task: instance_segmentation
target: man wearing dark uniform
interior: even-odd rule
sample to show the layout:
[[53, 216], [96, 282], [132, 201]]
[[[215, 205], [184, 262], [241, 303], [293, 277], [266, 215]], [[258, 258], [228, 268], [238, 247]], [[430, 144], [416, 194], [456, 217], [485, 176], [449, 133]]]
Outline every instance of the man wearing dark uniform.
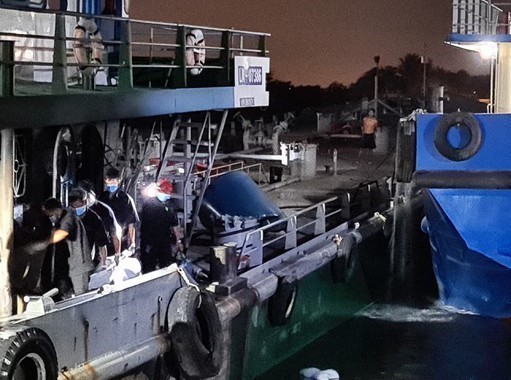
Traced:
[[105, 179], [106, 191], [104, 191], [98, 199], [108, 205], [113, 211], [118, 222], [122, 229], [121, 240], [121, 251], [128, 249], [134, 251], [136, 243], [135, 236], [135, 225], [139, 220], [137, 212], [133, 200], [125, 191], [120, 188], [120, 172], [114, 168], [109, 168], [105, 174]]
[[107, 253], [108, 256], [116, 255], [117, 257], [120, 253], [121, 228], [117, 221], [113, 210], [107, 205], [101, 201], [97, 200], [95, 191], [91, 182], [85, 180], [79, 182], [78, 187], [84, 190], [87, 194], [87, 208], [95, 212], [101, 218], [108, 236]]
[[159, 183], [156, 197], [147, 199], [144, 203], [141, 214], [141, 254], [142, 272], [145, 273], [155, 270], [157, 266], [161, 268], [168, 266], [175, 260], [176, 244], [181, 251], [181, 234], [178, 219], [173, 205], [171, 200], [172, 186], [168, 181], [163, 180]]

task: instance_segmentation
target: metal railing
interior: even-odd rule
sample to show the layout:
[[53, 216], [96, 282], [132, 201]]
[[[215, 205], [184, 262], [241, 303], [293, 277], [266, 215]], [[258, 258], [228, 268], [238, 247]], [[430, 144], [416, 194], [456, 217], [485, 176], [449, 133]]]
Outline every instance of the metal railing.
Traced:
[[453, 0], [453, 9], [452, 34], [469, 34], [482, 35], [511, 34], [511, 19], [506, 9], [511, 6], [511, 2], [493, 2], [490, 0]]
[[[253, 178], [259, 186], [262, 182], [266, 183], [270, 182], [268, 181], [264, 167], [262, 163], [258, 163], [249, 165], [245, 165], [244, 161], [238, 161], [236, 162], [227, 164], [213, 167], [208, 182], [208, 186], [211, 182], [211, 180], [230, 172], [237, 171], [242, 171], [246, 173]], [[205, 175], [206, 171], [198, 171], [193, 174], [197, 177], [195, 178], [200, 178]], [[255, 172], [256, 180], [252, 176]]]
[[[310, 238], [321, 235], [329, 230], [329, 222], [336, 216], [345, 220], [349, 219], [350, 196], [347, 192], [338, 197], [333, 197], [319, 203], [306, 208], [292, 215], [280, 219], [246, 234], [243, 245], [239, 249], [239, 262], [249, 262], [249, 268], [262, 264], [264, 260], [264, 249], [273, 246], [279, 246], [279, 248], [287, 250], [296, 248], [299, 243]], [[265, 238], [268, 232], [276, 230], [286, 230], [282, 233], [273, 235], [269, 238]], [[339, 220], [332, 224], [332, 228], [339, 225]]]
[[[173, 23], [152, 22], [108, 16], [85, 15], [81, 13], [31, 9], [30, 11], [0, 8], [0, 40], [15, 40], [15, 57], [13, 62], [1, 62], [5, 64], [14, 65], [16, 79], [28, 82], [51, 82], [53, 91], [61, 93], [67, 91], [68, 86], [83, 82], [83, 72], [79, 68], [90, 67], [98, 70], [97, 75], [104, 74], [108, 87], [131, 88], [138, 85], [148, 87], [169, 87], [174, 88], [187, 87], [190, 80], [189, 70], [195, 66], [186, 65], [186, 50], [194, 47], [186, 44], [186, 34], [193, 29], [199, 29], [203, 32], [206, 45], [199, 47], [207, 53], [205, 63], [202, 67], [203, 73], [214, 70], [220, 71], [215, 77], [217, 82], [209, 85], [218, 86], [231, 85], [234, 79], [232, 58], [238, 55], [267, 56], [266, 41], [270, 34], [228, 29], [224, 29]], [[74, 56], [76, 44], [82, 44], [90, 56], [94, 45], [90, 38], [74, 38], [75, 26], [82, 17], [93, 20], [101, 33], [104, 50], [102, 63], [77, 62]]]

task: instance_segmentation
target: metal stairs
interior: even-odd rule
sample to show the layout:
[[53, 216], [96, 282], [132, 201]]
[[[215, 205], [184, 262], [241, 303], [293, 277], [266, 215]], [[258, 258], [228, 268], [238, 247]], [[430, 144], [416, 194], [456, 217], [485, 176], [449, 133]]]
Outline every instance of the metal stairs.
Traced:
[[[163, 167], [169, 162], [183, 163], [184, 174], [172, 178], [176, 184], [174, 197], [178, 199], [178, 204], [182, 207], [179, 211], [182, 224], [185, 247], [188, 247], [197, 222], [199, 212], [207, 186], [227, 117], [228, 110], [224, 110], [219, 125], [212, 122], [211, 111], [206, 112], [203, 122], [182, 121], [181, 118], [177, 118], [173, 125], [170, 135], [166, 142], [159, 165], [156, 174], [156, 182], [160, 176]], [[207, 168], [201, 179], [199, 184], [193, 175], [194, 169], [198, 163], [204, 163]]]

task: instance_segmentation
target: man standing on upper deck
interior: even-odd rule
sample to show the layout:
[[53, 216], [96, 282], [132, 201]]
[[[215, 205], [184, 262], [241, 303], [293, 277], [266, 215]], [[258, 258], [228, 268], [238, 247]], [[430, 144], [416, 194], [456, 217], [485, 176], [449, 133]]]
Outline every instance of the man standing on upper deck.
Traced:
[[108, 205], [113, 211], [118, 222], [122, 229], [121, 238], [121, 251], [127, 249], [128, 249], [134, 252], [136, 246], [135, 225], [139, 220], [133, 199], [124, 190], [120, 188], [120, 171], [114, 168], [110, 168], [106, 171], [104, 180], [106, 187], [106, 191], [103, 192], [99, 198], [100, 201]]

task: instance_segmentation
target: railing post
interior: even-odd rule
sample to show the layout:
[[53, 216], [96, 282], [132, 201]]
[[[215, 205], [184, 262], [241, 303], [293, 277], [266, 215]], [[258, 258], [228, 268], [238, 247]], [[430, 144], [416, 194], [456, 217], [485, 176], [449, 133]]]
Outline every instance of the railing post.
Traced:
[[52, 79], [52, 93], [57, 94], [62, 93], [66, 93], [68, 89], [67, 82], [67, 65], [66, 42], [65, 17], [63, 14], [55, 14], [55, 26], [54, 45], [53, 56]]
[[296, 248], [297, 244], [297, 237], [296, 235], [297, 219], [296, 215], [294, 215], [288, 219], [287, 224], [286, 232], [285, 245], [285, 249], [289, 249]]
[[261, 35], [259, 38], [259, 47], [260, 53], [259, 51], [259, 56], [266, 57], [267, 48], [266, 45], [266, 37], [265, 35]]
[[177, 39], [176, 43], [180, 46], [176, 50], [176, 63], [180, 68], [173, 70], [177, 73], [174, 77], [175, 88], [183, 88], [187, 87], [187, 79], [186, 56], [186, 31], [184, 26], [179, 26], [177, 32]]
[[251, 234], [253, 246], [253, 250], [251, 250], [250, 254], [250, 258], [249, 267], [254, 267], [263, 264], [263, 250], [264, 234], [262, 230], [258, 230], [257, 234]]
[[119, 77], [118, 88], [123, 89], [129, 89], [133, 88], [132, 58], [131, 33], [131, 24], [129, 20], [121, 21], [120, 29], [121, 45], [120, 44], [119, 61], [120, 66], [119, 69]]
[[317, 208], [316, 213], [316, 221], [314, 227], [314, 234], [316, 235], [320, 235], [326, 232], [326, 207], [325, 203], [321, 203]]
[[221, 43], [223, 49], [221, 53], [220, 59], [223, 64], [224, 68], [223, 73], [223, 79], [220, 84], [223, 85], [227, 85], [231, 84], [232, 79], [233, 75], [232, 74], [231, 51], [231, 42], [232, 34], [228, 31], [224, 31], [222, 34], [222, 39]]
[[14, 63], [13, 65], [14, 57], [14, 41], [0, 41], [0, 60], [1, 58], [0, 67], [0, 96], [5, 97], [14, 95]]

